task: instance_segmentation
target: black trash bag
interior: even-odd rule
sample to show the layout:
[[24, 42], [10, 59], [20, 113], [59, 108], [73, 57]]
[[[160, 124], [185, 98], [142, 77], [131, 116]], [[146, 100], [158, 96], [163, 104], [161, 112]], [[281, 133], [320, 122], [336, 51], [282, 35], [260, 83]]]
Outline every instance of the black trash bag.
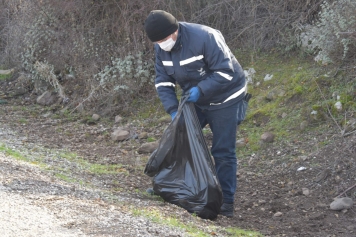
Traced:
[[218, 181], [213, 160], [211, 156], [204, 138], [202, 132], [193, 103], [186, 102], [182, 100], [178, 109], [177, 115], [164, 132], [160, 141], [159, 146], [151, 155], [143, 173], [153, 178], [153, 188], [154, 192], [168, 202], [177, 205], [198, 216], [204, 219], [215, 219], [219, 213], [222, 202], [222, 192], [221, 187]]

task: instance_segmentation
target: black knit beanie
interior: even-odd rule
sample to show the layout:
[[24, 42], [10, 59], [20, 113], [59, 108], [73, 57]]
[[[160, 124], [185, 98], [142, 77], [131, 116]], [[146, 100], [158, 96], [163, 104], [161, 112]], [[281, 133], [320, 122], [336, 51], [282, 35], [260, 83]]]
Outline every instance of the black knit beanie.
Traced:
[[165, 38], [176, 31], [178, 28], [178, 22], [174, 16], [169, 13], [162, 10], [155, 10], [151, 11], [146, 20], [144, 25], [146, 33], [148, 37], [152, 42], [156, 42], [161, 40]]

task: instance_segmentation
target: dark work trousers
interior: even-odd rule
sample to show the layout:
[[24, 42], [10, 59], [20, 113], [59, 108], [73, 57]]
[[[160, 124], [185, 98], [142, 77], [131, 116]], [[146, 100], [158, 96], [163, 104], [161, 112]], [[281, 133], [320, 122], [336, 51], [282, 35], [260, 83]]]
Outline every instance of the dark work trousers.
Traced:
[[228, 107], [210, 111], [206, 110], [202, 111], [199, 107], [195, 106], [198, 118], [203, 129], [208, 123], [213, 134], [213, 138], [211, 150], [211, 153], [214, 158], [216, 171], [222, 190], [224, 203], [234, 203], [234, 195], [236, 191], [237, 181], [236, 173], [237, 169], [236, 144], [237, 122], [238, 124], [237, 114], [239, 107], [244, 106], [243, 101], [242, 100]]

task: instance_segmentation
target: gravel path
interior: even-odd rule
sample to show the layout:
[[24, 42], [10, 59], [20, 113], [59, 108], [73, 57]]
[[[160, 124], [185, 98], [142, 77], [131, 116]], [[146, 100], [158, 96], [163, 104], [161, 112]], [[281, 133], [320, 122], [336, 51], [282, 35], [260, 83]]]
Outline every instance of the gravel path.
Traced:
[[[187, 236], [182, 229], [164, 226], [144, 217], [131, 214], [133, 209], [148, 208], [152, 205], [158, 205], [150, 200], [146, 201], [129, 197], [123, 193], [122, 197], [114, 197], [118, 202], [111, 204], [102, 200], [105, 195], [99, 190], [94, 190], [74, 184], [70, 184], [58, 179], [38, 166], [11, 157], [0, 151], [0, 237], [18, 237], [63, 236], [67, 237], [78, 236]], [[16, 133], [5, 128], [0, 128], [0, 145], [20, 151], [25, 145], [21, 146], [21, 138], [17, 137]]]
[[48, 236], [48, 235], [61, 237], [84, 236], [79, 230], [72, 230], [62, 227], [60, 223], [53, 213], [46, 208], [33, 205], [32, 200], [28, 198], [24, 197], [19, 194], [8, 192], [4, 186], [0, 186], [0, 198], [1, 202], [0, 209], [0, 225], [2, 236]]
[[[2, 153], [0, 153], [0, 228], [2, 237], [39, 236], [63, 237], [80, 236], [185, 236], [180, 229], [173, 229], [153, 222], [143, 217], [133, 216], [125, 205], [109, 205], [101, 200], [83, 199], [75, 197], [74, 192], [66, 195], [56, 195], [54, 191], [43, 192], [43, 190], [55, 190], [54, 188], [65, 187], [60, 181], [54, 181], [35, 166], [7, 157]], [[38, 188], [41, 183], [41, 189]], [[44, 189], [43, 186], [49, 186]]]
[[[43, 190], [52, 190], [59, 187], [66, 187], [59, 181], [53, 181], [53, 178], [48, 177], [35, 166], [7, 157], [2, 153], [0, 153], [0, 230], [2, 237], [10, 237], [31, 236], [35, 237], [46, 236], [57, 237], [61, 236], [65, 237], [78, 236], [185, 236], [182, 230], [178, 229], [174, 229], [155, 223], [150, 220], [143, 217], [132, 215], [126, 205], [110, 205], [99, 199], [98, 200], [76, 198], [74, 192], [66, 195], [56, 195], [54, 191], [43, 192]], [[41, 183], [41, 189], [38, 188]], [[43, 186], [49, 186], [44, 189]]]

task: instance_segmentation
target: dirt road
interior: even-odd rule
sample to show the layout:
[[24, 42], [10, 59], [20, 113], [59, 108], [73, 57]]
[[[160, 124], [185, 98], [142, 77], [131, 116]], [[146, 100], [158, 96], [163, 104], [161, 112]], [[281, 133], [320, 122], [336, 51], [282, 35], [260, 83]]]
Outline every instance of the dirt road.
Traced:
[[152, 222], [142, 217], [132, 215], [129, 210], [125, 205], [110, 205], [98, 199], [92, 198], [99, 194], [95, 190], [76, 190], [75, 186], [71, 186], [53, 178], [48, 176], [37, 167], [28, 163], [15, 160], [0, 153], [0, 232], [2, 237], [12, 237], [29, 236], [44, 237], [101, 236], [184, 236], [182, 230], [169, 228]]
[[[243, 156], [239, 154], [238, 189], [235, 198], [235, 217], [230, 219], [219, 217], [214, 222], [208, 222], [194, 218], [185, 211], [147, 196], [143, 193], [151, 184], [150, 178], [143, 174], [143, 168], [147, 160], [148, 154], [140, 154], [136, 151], [145, 140], [134, 139], [120, 143], [114, 142], [110, 139], [111, 124], [103, 123], [89, 124], [79, 118], [60, 118], [55, 114], [48, 114], [47, 110], [25, 109], [11, 105], [3, 105], [0, 111], [0, 143], [13, 150], [21, 152], [28, 162], [24, 163], [2, 156], [0, 166], [0, 193], [17, 195], [29, 204], [46, 211], [52, 218], [46, 218], [54, 223], [50, 231], [65, 229], [72, 235], [99, 236], [137, 236], [190, 236], [184, 231], [157, 224], [150, 218], [143, 217], [142, 210], [150, 213], [157, 213], [165, 219], [172, 214], [186, 224], [194, 222], [194, 226], [208, 234], [213, 232], [215, 236], [229, 236], [219, 228], [234, 227], [257, 231], [267, 236], [311, 236], [316, 237], [333, 236], [354, 237], [356, 232], [356, 218], [355, 205], [350, 209], [342, 211], [332, 211], [329, 206], [336, 196], [356, 198], [356, 189], [350, 189], [356, 182], [356, 133], [346, 137], [341, 137], [338, 129], [328, 124], [319, 127], [316, 131], [297, 133], [295, 139], [281, 141], [262, 147], [260, 151]], [[131, 130], [139, 132], [147, 132], [158, 140], [162, 134], [164, 123], [154, 126], [148, 121], [130, 121]], [[6, 225], [10, 234], [12, 229], [3, 221], [0, 231]], [[33, 215], [25, 215], [37, 220], [42, 220]], [[136, 212], [141, 212], [139, 216], [132, 216]], [[304, 167], [303, 171], [298, 171], [299, 167]]]

